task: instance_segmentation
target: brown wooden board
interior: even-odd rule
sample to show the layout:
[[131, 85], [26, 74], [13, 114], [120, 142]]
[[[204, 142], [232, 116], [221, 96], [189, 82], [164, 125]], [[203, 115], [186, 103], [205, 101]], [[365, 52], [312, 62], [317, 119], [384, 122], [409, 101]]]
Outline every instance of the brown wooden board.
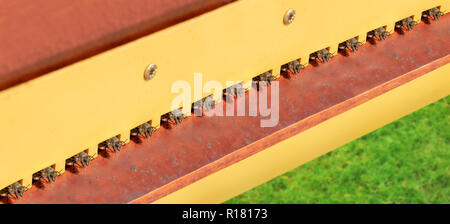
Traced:
[[23, 0], [0, 0], [0, 91], [42, 75], [67, 65], [107, 50], [119, 45], [149, 34], [222, 6], [236, 0], [75, 0], [39, 0], [35, 1]]

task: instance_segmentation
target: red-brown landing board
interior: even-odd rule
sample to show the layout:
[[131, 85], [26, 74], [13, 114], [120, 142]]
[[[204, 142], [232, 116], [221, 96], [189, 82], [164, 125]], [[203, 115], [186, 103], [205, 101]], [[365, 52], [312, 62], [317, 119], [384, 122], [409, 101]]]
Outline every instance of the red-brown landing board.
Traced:
[[149, 203], [196, 181], [206, 176], [252, 155], [282, 140], [299, 133], [324, 121], [448, 63], [450, 59], [450, 16], [445, 16], [438, 22], [431, 25], [420, 24], [414, 30], [403, 35], [395, 34], [383, 42], [379, 42], [375, 45], [367, 44], [358, 52], [347, 57], [338, 54], [331, 62], [316, 67], [310, 66], [290, 80], [280, 77], [280, 124], [272, 128], [260, 128], [260, 117], [189, 117], [179, 126], [171, 130], [162, 128], [152, 137], [139, 145], [133, 142], [125, 146], [122, 151], [107, 158], [100, 156], [92, 162], [91, 166], [80, 170], [78, 174], [67, 172], [60, 176], [55, 183], [45, 185], [43, 189], [35, 187], [26, 192], [23, 198], [13, 203]]
[[18, 0], [0, 0], [0, 91], [45, 74], [49, 72], [94, 55], [130, 41], [157, 31], [212, 10], [236, 0], [94, 0], [50, 0], [40, 1]]

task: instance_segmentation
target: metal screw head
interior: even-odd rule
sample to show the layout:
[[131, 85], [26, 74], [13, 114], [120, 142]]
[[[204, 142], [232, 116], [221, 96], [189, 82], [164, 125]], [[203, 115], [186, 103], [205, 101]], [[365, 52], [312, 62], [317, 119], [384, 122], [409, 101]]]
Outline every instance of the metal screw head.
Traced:
[[156, 75], [157, 71], [157, 65], [155, 64], [150, 64], [146, 69], [144, 73], [144, 76], [145, 80], [151, 80]]
[[296, 16], [296, 13], [294, 9], [289, 9], [286, 13], [284, 17], [284, 24], [287, 25], [291, 24], [294, 20]]

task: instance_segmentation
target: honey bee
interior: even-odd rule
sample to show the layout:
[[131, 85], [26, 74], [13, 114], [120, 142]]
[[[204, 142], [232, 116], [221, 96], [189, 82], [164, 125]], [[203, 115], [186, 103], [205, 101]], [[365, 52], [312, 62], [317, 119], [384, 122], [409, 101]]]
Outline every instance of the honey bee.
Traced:
[[270, 86], [275, 79], [275, 75], [274, 77], [270, 72], [266, 72], [262, 74], [253, 78], [252, 80], [254, 81], [256, 86], [259, 91], [261, 82], [266, 82]]
[[66, 165], [71, 166], [79, 165], [83, 167], [88, 166], [89, 166], [90, 162], [93, 158], [86, 153], [84, 152], [82, 152], [68, 159]]
[[368, 38], [373, 39], [377, 38], [379, 41], [383, 41], [384, 40], [390, 35], [388, 31], [384, 30], [386, 29], [382, 27], [377, 29], [376, 29], [368, 33]]
[[216, 103], [215, 102], [213, 98], [211, 97], [213, 96], [209, 96], [209, 97], [204, 98], [203, 103], [203, 108], [207, 111], [208, 111], [215, 108]]
[[125, 145], [125, 143], [121, 141], [120, 141], [118, 137], [113, 137], [99, 144], [99, 150], [101, 150], [105, 151], [108, 149], [112, 150], [114, 152], [120, 151], [123, 145]]
[[48, 183], [50, 183], [55, 182], [57, 177], [59, 174], [59, 172], [58, 172], [51, 167], [49, 167], [40, 171], [33, 175], [33, 180], [40, 181], [44, 178], [45, 179], [46, 179]]
[[444, 13], [440, 11], [440, 9], [436, 7], [436, 8], [431, 9], [424, 12], [423, 17], [427, 19], [428, 22], [430, 22], [430, 19], [435, 20], [439, 20], [442, 15], [444, 15]]
[[203, 99], [197, 101], [192, 104], [191, 112], [193, 113], [197, 116], [202, 116], [203, 112], [202, 114]]
[[360, 46], [363, 45], [355, 38], [353, 38], [346, 41], [339, 46], [339, 49], [344, 50], [349, 50], [353, 52], [358, 51]]
[[8, 199], [9, 197], [9, 195], [14, 195], [16, 199], [18, 199], [23, 196], [24, 193], [26, 188], [19, 183], [20, 182], [16, 182], [1, 190], [0, 191], [0, 196]]
[[193, 103], [192, 108], [192, 112], [197, 116], [201, 116], [203, 115], [203, 111], [208, 111], [215, 108], [216, 103], [212, 96], [212, 95], [209, 96], [204, 98]]
[[415, 26], [418, 23], [415, 21], [410, 17], [407, 18], [402, 20], [396, 23], [395, 27], [398, 29], [402, 31], [405, 29], [408, 31], [412, 30]]
[[245, 88], [242, 85], [242, 83], [240, 83], [229, 87], [225, 89], [224, 89], [223, 93], [225, 97], [228, 96], [232, 98], [238, 98], [244, 96], [245, 92]]
[[131, 135], [134, 136], [143, 136], [145, 138], [151, 137], [156, 129], [157, 128], [153, 127], [148, 123], [145, 123], [131, 130]]
[[289, 79], [291, 78], [291, 74], [295, 74], [293, 75], [300, 73], [302, 69], [303, 69], [307, 66], [306, 65], [302, 65], [297, 59], [286, 64], [281, 67], [281, 72], [283, 75], [284, 76]]
[[311, 55], [310, 60], [314, 61], [316, 63], [320, 62], [325, 63], [329, 61], [333, 55], [326, 49], [323, 49], [316, 52]]
[[262, 81], [267, 82], [270, 86], [271, 82], [275, 80], [275, 78], [270, 72], [266, 72], [258, 76], [253, 79], [254, 81], [258, 81], [258, 82]]
[[172, 124], [176, 125], [181, 124], [184, 118], [184, 116], [181, 109], [178, 109], [171, 112], [165, 114], [161, 117], [161, 121], [166, 124], [167, 127], [170, 127], [170, 124]]

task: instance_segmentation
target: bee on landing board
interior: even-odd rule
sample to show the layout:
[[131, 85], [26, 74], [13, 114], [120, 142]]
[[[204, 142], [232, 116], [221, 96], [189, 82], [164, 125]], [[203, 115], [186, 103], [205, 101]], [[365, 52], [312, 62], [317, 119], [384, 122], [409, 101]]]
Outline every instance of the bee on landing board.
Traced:
[[22, 198], [25, 191], [27, 189], [18, 182], [16, 182], [1, 190], [0, 191], [0, 197], [8, 198], [6, 199], [9, 200], [9, 195], [13, 195], [16, 199]]
[[117, 152], [121, 150], [122, 147], [125, 143], [121, 141], [120, 141], [118, 137], [113, 137], [99, 144], [99, 150], [105, 151], [109, 149], [113, 152]]

